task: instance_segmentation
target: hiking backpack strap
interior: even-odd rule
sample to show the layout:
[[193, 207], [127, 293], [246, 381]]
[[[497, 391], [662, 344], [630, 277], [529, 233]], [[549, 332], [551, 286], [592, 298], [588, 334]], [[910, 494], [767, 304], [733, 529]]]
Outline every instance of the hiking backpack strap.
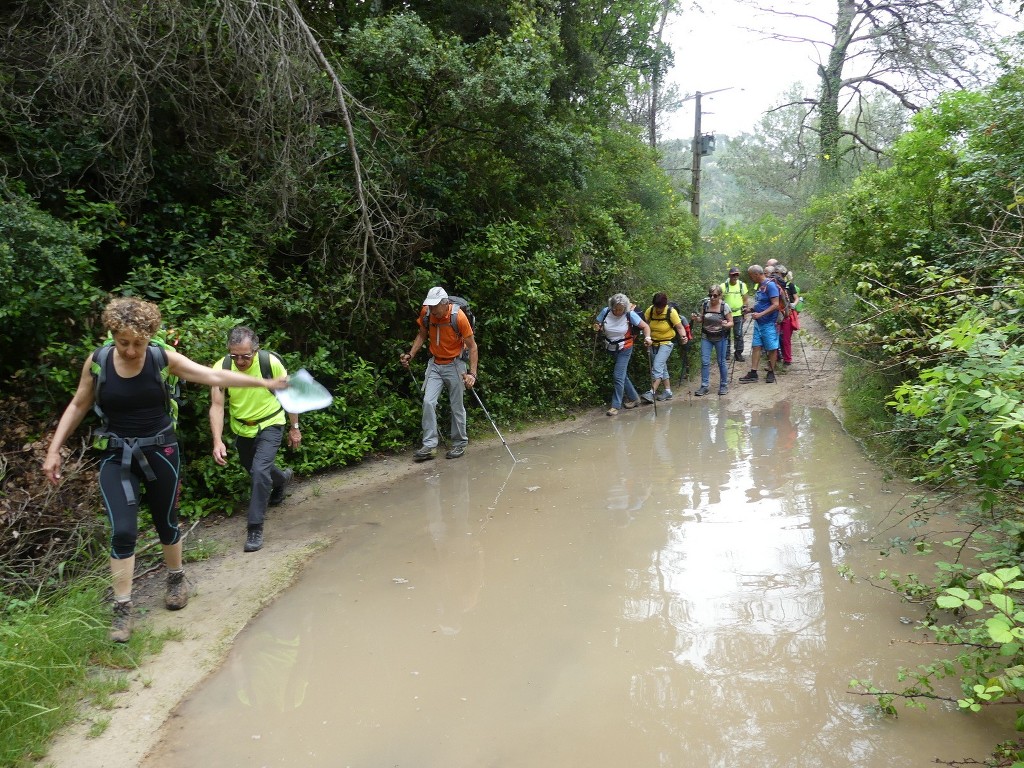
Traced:
[[[257, 354], [257, 358], [261, 376], [265, 380], [274, 379], [271, 362], [271, 355], [284, 365], [279, 356], [264, 349], [260, 349]], [[238, 421], [245, 423], [249, 426], [253, 426], [274, 417], [285, 409], [281, 406], [277, 411], [265, 417], [255, 424], [249, 424], [242, 420]], [[225, 370], [231, 370], [232, 366], [230, 355], [225, 355], [221, 362], [221, 367]], [[224, 394], [225, 404], [229, 406], [230, 395], [228, 386], [222, 388]]]
[[258, 352], [258, 360], [262, 379], [269, 380], [273, 378], [270, 358], [271, 354], [268, 350], [260, 349]]
[[[94, 351], [90, 368], [94, 378], [94, 401], [93, 410], [99, 418], [104, 432], [108, 429], [108, 420], [100, 404], [100, 392], [106, 380], [106, 369], [109, 356], [114, 346], [110, 344], [105, 344]], [[147, 358], [154, 356], [161, 378], [161, 382], [165, 395], [167, 412], [171, 415], [173, 424], [177, 423], [178, 410], [169, 379], [170, 374], [168, 357], [166, 352], [160, 345], [150, 343], [146, 349]]]
[[[258, 363], [262, 379], [269, 380], [274, 378], [271, 365], [271, 354], [268, 350], [260, 349], [257, 354]], [[232, 366], [230, 355], [225, 355], [221, 362], [221, 367], [225, 370], [231, 370]], [[273, 355], [279, 359], [278, 355]]]
[[100, 393], [106, 379], [106, 368], [113, 346], [106, 344], [94, 351], [91, 369], [94, 379], [94, 411], [101, 420], [101, 430], [97, 432], [94, 446], [102, 450], [121, 449], [120, 464], [121, 483], [128, 505], [136, 505], [137, 501], [131, 480], [131, 468], [133, 459], [137, 462], [147, 481], [155, 480], [156, 476], [141, 448], [156, 445], [171, 445], [176, 443], [174, 429], [177, 419], [177, 402], [173, 399], [169, 380], [169, 361], [165, 350], [158, 345], [149, 344], [146, 349], [147, 359], [153, 356], [158, 366], [167, 403], [166, 407], [173, 423], [157, 435], [149, 437], [123, 438], [109, 433], [109, 421], [100, 404]]
[[98, 347], [93, 353], [92, 362], [90, 367], [94, 380], [94, 401], [93, 410], [100, 420], [101, 424], [101, 429], [106, 432], [108, 424], [108, 420], [100, 404], [100, 392], [106, 378], [106, 362], [113, 347], [109, 344]]

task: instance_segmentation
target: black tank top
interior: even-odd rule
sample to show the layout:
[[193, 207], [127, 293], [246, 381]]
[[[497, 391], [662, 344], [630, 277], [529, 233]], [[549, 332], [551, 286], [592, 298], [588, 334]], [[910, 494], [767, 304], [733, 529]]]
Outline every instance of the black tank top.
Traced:
[[114, 363], [114, 353], [107, 355], [105, 379], [100, 392], [100, 406], [107, 417], [110, 431], [121, 437], [146, 437], [156, 435], [171, 424], [171, 418], [167, 411], [167, 397], [154, 350], [147, 347], [145, 364], [139, 375], [129, 378], [123, 378], [117, 373]]

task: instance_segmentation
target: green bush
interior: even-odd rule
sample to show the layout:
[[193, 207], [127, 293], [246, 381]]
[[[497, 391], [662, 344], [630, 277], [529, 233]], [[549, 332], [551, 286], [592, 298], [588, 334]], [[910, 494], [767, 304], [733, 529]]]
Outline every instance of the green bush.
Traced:
[[96, 270], [86, 251], [97, 242], [95, 234], [53, 217], [20, 195], [10, 200], [0, 200], [0, 380], [24, 368], [34, 368], [39, 352], [52, 344], [79, 337], [88, 331], [87, 322], [94, 317], [101, 294], [94, 283]]

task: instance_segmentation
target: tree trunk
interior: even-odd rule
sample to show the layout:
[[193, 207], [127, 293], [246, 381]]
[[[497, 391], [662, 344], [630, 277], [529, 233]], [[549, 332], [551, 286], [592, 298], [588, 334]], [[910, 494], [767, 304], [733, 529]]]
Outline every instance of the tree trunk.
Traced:
[[854, 0], [837, 0], [837, 20], [834, 30], [834, 41], [826, 64], [819, 66], [818, 72], [820, 80], [819, 93], [819, 164], [820, 174], [819, 179], [822, 189], [832, 188], [839, 180], [840, 140], [841, 136], [839, 101], [844, 68], [851, 39], [856, 8]]
[[656, 50], [651, 80], [650, 106], [648, 118], [649, 136], [649, 143], [652, 149], [657, 149], [657, 118], [660, 105], [659, 98], [662, 78], [663, 42], [663, 33], [672, 2], [672, 0], [663, 0], [660, 21], [656, 36]]

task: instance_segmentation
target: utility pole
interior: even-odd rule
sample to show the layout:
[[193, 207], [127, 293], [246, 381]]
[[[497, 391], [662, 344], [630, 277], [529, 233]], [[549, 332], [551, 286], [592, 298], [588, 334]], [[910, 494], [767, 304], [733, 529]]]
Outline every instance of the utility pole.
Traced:
[[692, 144], [692, 182], [691, 205], [691, 214], [694, 218], [699, 220], [700, 206], [701, 156], [701, 113], [701, 92], [697, 91], [695, 95], [695, 121], [694, 136]]
[[699, 221], [700, 209], [701, 159], [703, 152], [703, 147], [701, 123], [701, 97], [729, 90], [733, 87], [729, 87], [703, 93], [698, 90], [694, 95], [683, 98], [684, 102], [690, 99], [695, 99], [695, 124], [692, 151], [692, 177], [691, 214]]

